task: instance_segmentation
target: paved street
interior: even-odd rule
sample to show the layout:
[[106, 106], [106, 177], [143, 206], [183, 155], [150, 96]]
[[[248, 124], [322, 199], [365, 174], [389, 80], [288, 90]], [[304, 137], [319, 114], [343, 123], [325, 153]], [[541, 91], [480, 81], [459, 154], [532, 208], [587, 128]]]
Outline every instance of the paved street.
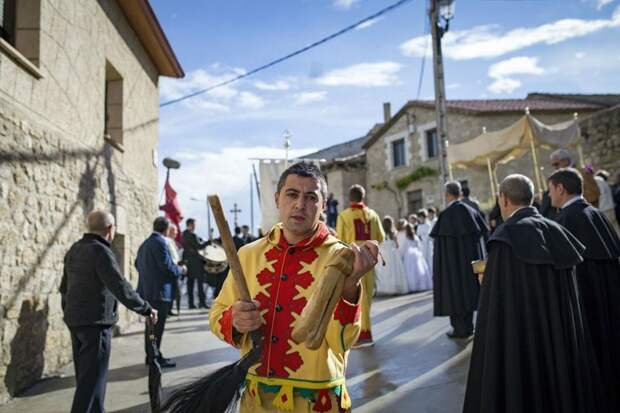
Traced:
[[[444, 413], [460, 412], [471, 344], [451, 341], [444, 334], [449, 328], [447, 318], [432, 318], [432, 297], [430, 292], [375, 301], [373, 322], [376, 345], [372, 348], [353, 350], [350, 355], [347, 378], [355, 412], [425, 413], [438, 412]], [[193, 311], [170, 319], [164, 338], [163, 348], [165, 356], [174, 358], [178, 364], [176, 369], [165, 370], [163, 380], [164, 387], [177, 385], [237, 359], [237, 352], [217, 340], [209, 331], [206, 311]], [[143, 339], [141, 331], [137, 328], [122, 337], [114, 339], [106, 401], [106, 407], [109, 412], [135, 413], [148, 411], [147, 368], [144, 364]], [[67, 412], [70, 408], [74, 385], [73, 366], [67, 366], [62, 377], [42, 381], [12, 403], [0, 407], [0, 413], [41, 412]]]

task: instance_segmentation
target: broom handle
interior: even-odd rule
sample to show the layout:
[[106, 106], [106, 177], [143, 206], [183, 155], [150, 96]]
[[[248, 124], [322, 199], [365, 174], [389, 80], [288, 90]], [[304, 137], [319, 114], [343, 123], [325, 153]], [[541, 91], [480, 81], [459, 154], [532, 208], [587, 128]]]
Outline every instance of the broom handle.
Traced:
[[208, 195], [208, 201], [211, 207], [220, 235], [222, 241], [222, 245], [225, 251], [229, 266], [242, 301], [250, 302], [251, 298], [244, 274], [237, 253], [227, 221], [224, 215], [221, 203], [217, 195]]

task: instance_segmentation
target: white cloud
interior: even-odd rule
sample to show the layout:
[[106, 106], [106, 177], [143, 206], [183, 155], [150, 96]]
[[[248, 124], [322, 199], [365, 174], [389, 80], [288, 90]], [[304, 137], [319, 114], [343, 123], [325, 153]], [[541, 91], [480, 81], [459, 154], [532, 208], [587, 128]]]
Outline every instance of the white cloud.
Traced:
[[[162, 101], [169, 101], [210, 87], [233, 78], [246, 72], [244, 68], [226, 68], [219, 63], [210, 65], [209, 70], [203, 69], [198, 69], [191, 72], [183, 79], [162, 78], [160, 82], [160, 94]], [[239, 90], [239, 86], [226, 85], [183, 101], [184, 106], [192, 109], [215, 113], [223, 113], [230, 112], [239, 107], [255, 110], [262, 109], [267, 104], [263, 98], [253, 93]]]
[[272, 83], [265, 82], [259, 81], [254, 82], [254, 85], [257, 89], [271, 91], [280, 91], [289, 90], [291, 87], [291, 81], [279, 80]]
[[356, 3], [360, 1], [358, 0], [334, 0], [333, 3], [335, 7], [342, 9], [349, 9]]
[[[483, 25], [460, 31], [451, 31], [445, 34], [442, 40], [443, 53], [446, 58], [461, 60], [496, 57], [538, 44], [553, 45], [574, 38], [582, 37], [605, 29], [616, 28], [620, 27], [620, 7], [618, 7], [610, 19], [595, 19], [591, 20], [579, 19], [564, 19], [534, 27], [526, 27], [516, 28], [503, 33], [498, 25]], [[407, 56], [420, 57], [427, 53], [427, 36], [418, 36], [400, 45], [402, 54]]]
[[579, 59], [583, 59], [586, 55], [586, 53], [582, 52], [576, 52], [575, 54], [575, 58]]
[[495, 94], [506, 93], [511, 93], [522, 85], [521, 81], [513, 77], [516, 75], [542, 75], [546, 71], [538, 65], [538, 58], [532, 57], [523, 56], [519, 57], [515, 57], [495, 63], [489, 67], [488, 75], [495, 80], [489, 85], [488, 90]]
[[400, 83], [397, 74], [403, 66], [399, 63], [387, 61], [386, 62], [368, 63], [357, 64], [347, 67], [330, 71], [316, 80], [318, 84], [330, 86], [350, 86], [373, 87], [394, 85]]
[[356, 30], [362, 30], [370, 27], [374, 25], [379, 22], [382, 18], [381, 17], [377, 17], [379, 18], [372, 19], [365, 22], [356, 27]]
[[296, 94], [294, 96], [297, 105], [301, 105], [315, 102], [324, 101], [327, 96], [327, 91], [316, 91], [314, 92], [304, 92]]
[[265, 105], [265, 100], [259, 96], [250, 92], [245, 91], [241, 93], [239, 99], [239, 105], [242, 107], [252, 109], [262, 109]]
[[615, 0], [597, 0], [597, 2], [596, 9], [600, 11], [602, 8], [609, 4], [613, 2]]

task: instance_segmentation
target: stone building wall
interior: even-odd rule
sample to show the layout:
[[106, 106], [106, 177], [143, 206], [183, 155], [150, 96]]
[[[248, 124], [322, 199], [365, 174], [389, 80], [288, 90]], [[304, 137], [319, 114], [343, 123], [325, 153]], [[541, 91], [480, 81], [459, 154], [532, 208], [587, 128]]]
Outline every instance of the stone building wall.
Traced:
[[[157, 144], [158, 94], [158, 73], [115, 1], [40, 1], [39, 58], [37, 64], [41, 79], [0, 50], [0, 254], [2, 265], [0, 269], [0, 402], [18, 393], [43, 376], [52, 374], [72, 359], [69, 333], [63, 322], [58, 289], [62, 273], [63, 256], [71, 244], [82, 236], [85, 215], [95, 207], [114, 211], [119, 233], [114, 244], [126, 276], [136, 286], [138, 277], [132, 263], [139, 244], [150, 233], [152, 220], [157, 213], [157, 170], [154, 162]], [[122, 98], [123, 152], [104, 140], [104, 100], [106, 65], [111, 65], [123, 78]], [[121, 330], [138, 317], [121, 308], [119, 326]]]
[[620, 172], [620, 106], [616, 106], [594, 114], [588, 117], [583, 118], [580, 122], [581, 131], [585, 142], [583, 148], [585, 162], [589, 164], [593, 164], [596, 168], [605, 169], [613, 174]]
[[334, 198], [338, 201], [338, 211], [340, 212], [349, 206], [348, 196], [350, 187], [355, 184], [359, 184], [366, 188], [366, 169], [358, 164], [351, 166], [336, 166], [324, 171], [328, 184], [328, 191], [334, 194]]
[[[426, 160], [422, 158], [423, 148], [422, 141], [424, 130], [435, 125], [435, 109], [417, 107], [409, 110], [409, 122], [416, 124], [413, 133], [408, 123], [408, 116], [403, 116], [376, 142], [367, 150], [367, 179], [369, 204], [382, 216], [403, 217], [412, 212], [407, 209], [407, 192], [422, 189], [423, 205], [441, 207], [443, 194], [440, 176], [427, 177], [411, 183], [406, 189], [400, 190], [395, 186], [394, 182], [422, 166], [440, 171], [439, 161], [435, 159]], [[461, 112], [449, 111], [447, 116], [449, 137], [452, 144], [462, 143], [481, 134], [484, 126], [489, 131], [495, 131], [507, 127], [519, 119], [524, 114], [515, 112], [503, 112], [484, 114], [472, 114]], [[488, 172], [468, 169], [453, 168], [453, 177], [457, 180], [467, 180], [473, 197], [484, 203], [491, 204], [491, 192]], [[388, 141], [392, 137], [407, 136], [409, 164], [396, 168], [388, 168]], [[531, 157], [527, 156], [521, 159], [497, 167], [497, 177], [499, 181], [511, 173], [523, 173], [533, 178], [533, 173]], [[547, 124], [554, 124], [572, 119], [574, 113], [568, 112], [532, 112], [533, 116]], [[542, 166], [548, 171], [551, 167], [549, 163], [549, 150], [539, 148], [539, 154]]]

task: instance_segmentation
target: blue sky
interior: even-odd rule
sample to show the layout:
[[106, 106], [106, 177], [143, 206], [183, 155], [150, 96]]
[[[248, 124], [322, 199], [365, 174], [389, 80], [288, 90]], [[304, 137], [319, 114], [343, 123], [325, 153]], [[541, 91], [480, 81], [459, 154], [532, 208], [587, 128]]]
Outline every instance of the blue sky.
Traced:
[[[206, 193], [220, 193], [228, 210], [235, 201], [242, 210], [240, 222], [249, 224], [249, 175], [252, 163], [249, 158], [284, 157], [282, 134], [285, 129], [291, 130], [293, 154], [298, 155], [364, 135], [373, 124], [382, 121], [382, 102], [391, 102], [393, 113], [416, 94], [422, 56], [429, 50], [424, 36], [426, 1], [414, 0], [367, 26], [351, 32], [311, 51], [242, 81], [172, 106], [161, 108], [159, 157], [173, 156], [182, 162], [182, 169], [173, 172], [172, 183], [178, 189], [184, 216], [194, 216], [200, 219], [198, 233], [206, 234], [204, 204], [190, 201], [190, 197], [204, 197]], [[530, 1], [456, 0], [456, 12], [444, 41], [447, 94], [449, 99], [520, 98], [533, 91], [576, 93], [620, 93], [620, 0], [546, 0]], [[161, 79], [161, 100], [165, 101], [224, 80], [299, 48], [365, 17], [394, 2], [390, 0], [212, 0], [173, 2], [166, 0], [150, 1], [186, 73], [185, 80]], [[433, 99], [431, 61], [428, 57], [420, 98]], [[259, 225], [259, 211], [255, 202], [255, 225]]]

